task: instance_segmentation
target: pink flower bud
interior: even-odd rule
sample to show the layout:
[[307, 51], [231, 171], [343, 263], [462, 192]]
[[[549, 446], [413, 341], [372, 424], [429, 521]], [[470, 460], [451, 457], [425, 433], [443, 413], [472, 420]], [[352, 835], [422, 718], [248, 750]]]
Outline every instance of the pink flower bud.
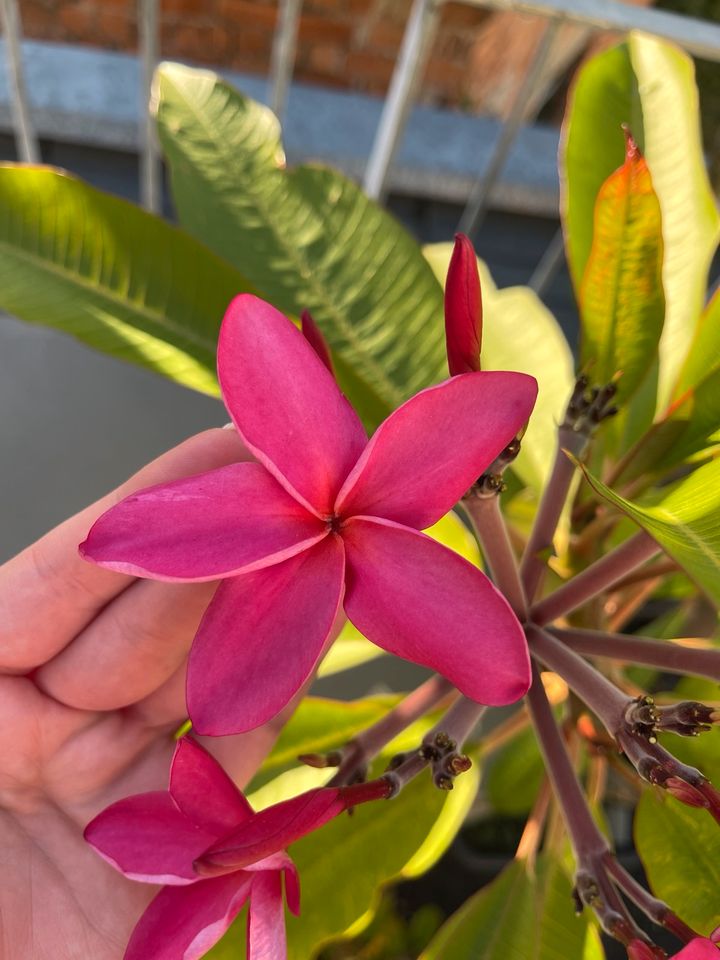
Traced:
[[447, 351], [449, 371], [452, 376], [480, 370], [480, 357], [482, 337], [482, 303], [480, 282], [475, 252], [470, 240], [464, 234], [456, 234], [455, 244], [448, 270], [445, 293], [445, 318]]

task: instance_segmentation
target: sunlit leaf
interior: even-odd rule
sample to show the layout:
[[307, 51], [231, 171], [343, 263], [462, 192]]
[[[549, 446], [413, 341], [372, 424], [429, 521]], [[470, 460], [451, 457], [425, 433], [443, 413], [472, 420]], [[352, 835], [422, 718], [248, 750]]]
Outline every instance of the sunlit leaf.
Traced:
[[533, 867], [520, 860], [515, 860], [490, 884], [483, 888], [462, 906], [447, 922], [421, 956], [420, 960], [527, 960], [531, 957], [535, 960], [600, 960], [604, 955], [596, 930], [588, 920], [587, 911], [579, 916], [575, 915], [571, 884], [560, 865], [549, 857], [541, 856]]
[[[523, 438], [521, 452], [513, 467], [525, 483], [537, 491], [541, 490], [551, 466], [556, 444], [557, 425], [561, 419], [574, 382], [574, 362], [566, 338], [554, 317], [533, 291], [525, 287], [497, 289], [485, 264], [478, 259], [483, 297], [483, 340], [481, 360], [484, 370], [514, 370], [535, 376], [539, 385], [539, 394], [528, 428]], [[426, 245], [424, 252], [440, 281], [444, 282], [453, 244]]]
[[284, 770], [297, 765], [297, 759], [300, 754], [325, 753], [343, 746], [357, 734], [379, 720], [398, 702], [400, 694], [380, 695], [350, 702], [316, 697], [305, 697], [281, 732], [272, 750], [263, 763], [258, 775], [253, 782], [254, 787], [266, 782]]
[[720, 459], [700, 467], [675, 485], [657, 502], [646, 505], [624, 499], [596, 478], [586, 473], [587, 479], [598, 493], [623, 511], [648, 532], [686, 571], [707, 593], [716, 604], [720, 604]]
[[697, 92], [691, 59], [670, 43], [647, 35], [632, 33], [628, 41], [591, 59], [580, 71], [573, 86], [564, 131], [561, 158], [563, 189], [562, 209], [567, 241], [568, 262], [578, 291], [591, 248], [592, 210], [601, 184], [622, 162], [623, 149], [620, 123], [627, 123], [636, 137], [646, 158], [661, 209], [664, 245], [663, 284], [666, 301], [665, 321], [659, 348], [660, 355], [658, 409], [662, 411], [669, 400], [702, 311], [709, 265], [717, 244], [720, 222], [706, 172], [700, 134]]
[[173, 194], [180, 221], [190, 232], [244, 272], [266, 298], [293, 315], [308, 308], [332, 347], [338, 376], [351, 399], [371, 427], [414, 392], [447, 376], [444, 343], [442, 291], [413, 239], [393, 217], [367, 198], [355, 184], [336, 171], [308, 165], [286, 171], [278, 121], [267, 108], [246, 98], [214, 74], [175, 64], [163, 64], [156, 75], [157, 115], [160, 138], [169, 164]]
[[679, 396], [689, 389], [695, 387], [720, 368], [720, 289], [718, 289], [705, 307], [697, 327], [696, 332], [680, 376], [677, 392]]
[[692, 59], [677, 47], [660, 39], [643, 34], [631, 34], [630, 45], [632, 63], [638, 82], [643, 111], [645, 154], [662, 211], [664, 245], [663, 284], [666, 301], [666, 314], [660, 348], [659, 410], [670, 397], [691, 343], [704, 305], [709, 267], [720, 237], [720, 218], [707, 173], [701, 137], [698, 95]]
[[634, 828], [636, 845], [646, 871], [649, 883], [655, 895], [666, 901], [673, 911], [698, 932], [707, 935], [720, 923], [720, 908], [718, 904], [718, 891], [720, 887], [720, 858], [718, 854], [718, 827], [710, 815], [702, 809], [688, 807], [660, 790], [648, 789], [641, 798], [636, 811]]
[[545, 774], [545, 769], [534, 730], [530, 728], [525, 728], [491, 758], [484, 781], [484, 790], [494, 810], [499, 813], [513, 816], [529, 812], [534, 802]]
[[144, 366], [181, 384], [209, 394], [219, 394], [215, 372], [215, 347], [221, 319], [233, 295], [250, 288], [243, 276], [189, 235], [127, 202], [100, 191], [67, 174], [51, 168], [0, 165], [0, 308], [28, 322], [54, 327], [105, 353]]
[[647, 165], [633, 140], [629, 136], [625, 161], [601, 186], [595, 205], [593, 241], [580, 290], [580, 302], [582, 326], [582, 367], [588, 370], [594, 382], [606, 384], [619, 372], [618, 395], [622, 402], [633, 394], [652, 365], [663, 326], [664, 306], [661, 277], [662, 263], [662, 239], [660, 209]]

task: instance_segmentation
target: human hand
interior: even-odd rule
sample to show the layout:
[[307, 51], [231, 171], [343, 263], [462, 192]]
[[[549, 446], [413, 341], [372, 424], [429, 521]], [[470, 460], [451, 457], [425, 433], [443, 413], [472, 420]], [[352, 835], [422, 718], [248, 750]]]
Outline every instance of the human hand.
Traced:
[[[114, 492], [73, 517], [0, 568], [0, 950], [1, 960], [120, 960], [133, 926], [157, 888], [127, 881], [95, 853], [81, 838], [85, 824], [107, 805], [129, 794], [165, 789], [175, 732], [185, 718], [185, 676], [188, 650], [216, 583], [179, 584], [140, 580], [83, 562], [77, 548], [97, 516], [134, 490], [251, 458], [234, 431], [216, 429], [197, 435], [151, 463]], [[241, 787], [251, 776], [282, 726], [283, 716], [253, 733], [205, 742]]]

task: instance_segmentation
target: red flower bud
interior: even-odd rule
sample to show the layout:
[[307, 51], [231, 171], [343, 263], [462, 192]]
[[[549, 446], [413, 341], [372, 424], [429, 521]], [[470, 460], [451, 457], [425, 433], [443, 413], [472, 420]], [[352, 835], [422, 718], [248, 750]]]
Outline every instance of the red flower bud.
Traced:
[[470, 240], [464, 234], [456, 234], [455, 244], [448, 270], [445, 293], [445, 318], [447, 351], [449, 371], [452, 376], [480, 370], [480, 357], [482, 337], [482, 303], [480, 282], [475, 252]]
[[301, 328], [303, 335], [318, 356], [333, 376], [334, 374], [332, 360], [328, 346], [319, 328], [308, 310], [303, 310], [301, 314]]

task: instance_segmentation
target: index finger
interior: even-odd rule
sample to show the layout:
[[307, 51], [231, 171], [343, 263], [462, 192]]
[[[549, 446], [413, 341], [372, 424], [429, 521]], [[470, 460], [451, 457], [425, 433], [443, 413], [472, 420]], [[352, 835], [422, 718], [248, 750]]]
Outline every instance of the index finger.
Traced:
[[96, 519], [117, 502], [139, 489], [252, 458], [235, 431], [217, 428], [198, 434], [154, 460], [114, 491], [63, 523], [0, 568], [0, 671], [8, 673], [26, 673], [46, 662], [66, 646], [106, 604], [133, 582], [133, 577], [96, 566], [82, 559], [78, 552], [78, 546]]

